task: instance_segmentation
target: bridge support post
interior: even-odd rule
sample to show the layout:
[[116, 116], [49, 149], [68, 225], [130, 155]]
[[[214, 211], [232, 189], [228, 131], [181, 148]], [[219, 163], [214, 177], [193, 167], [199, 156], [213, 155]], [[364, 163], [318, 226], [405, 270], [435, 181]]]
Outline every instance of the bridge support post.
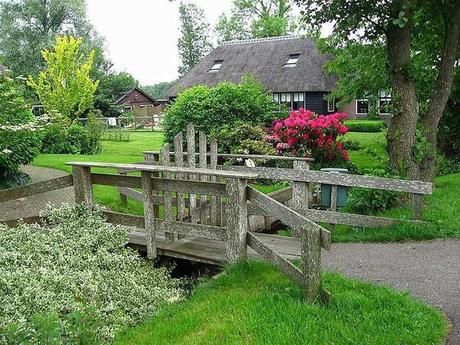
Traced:
[[91, 168], [87, 167], [77, 166], [73, 166], [74, 188], [75, 195], [75, 199], [76, 203], [84, 203], [90, 207], [94, 206], [93, 205], [93, 195], [91, 179]]
[[247, 207], [246, 189], [248, 180], [242, 179], [229, 178], [226, 185], [227, 197], [227, 208], [226, 212], [227, 216], [227, 236], [228, 236], [226, 252], [227, 252], [227, 258], [230, 263], [234, 263], [247, 257], [247, 234], [248, 230]]
[[301, 239], [301, 252], [302, 270], [304, 278], [304, 294], [307, 299], [311, 300], [315, 300], [321, 297], [322, 290], [321, 277], [321, 233], [319, 229], [304, 227], [300, 229]]
[[153, 189], [152, 172], [141, 171], [141, 178], [143, 193], [144, 212], [145, 226], [145, 230], [147, 246], [147, 256], [150, 260], [156, 258], [157, 254], [157, 250], [155, 240], [155, 206], [153, 202]]

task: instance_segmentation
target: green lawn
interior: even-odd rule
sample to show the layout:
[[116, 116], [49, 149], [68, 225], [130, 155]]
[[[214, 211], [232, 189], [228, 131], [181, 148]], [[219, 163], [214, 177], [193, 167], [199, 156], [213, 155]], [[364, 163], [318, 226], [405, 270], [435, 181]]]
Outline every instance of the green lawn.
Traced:
[[324, 306], [304, 301], [298, 286], [267, 264], [259, 262], [249, 262], [236, 265], [225, 270], [225, 274], [217, 279], [198, 285], [191, 298], [180, 303], [164, 307], [156, 317], [142, 325], [128, 330], [117, 339], [116, 344], [208, 345], [265, 344], [281, 345], [300, 344], [333, 344], [337, 345], [354, 344], [380, 345], [393, 344], [441, 344], [448, 331], [447, 322], [438, 310], [418, 302], [405, 293], [400, 293], [388, 288], [367, 283], [346, 279], [337, 274], [323, 273], [324, 287], [333, 294], [331, 304]]
[[386, 132], [367, 133], [357, 132], [350, 132], [346, 134], [346, 138], [354, 139], [360, 142], [361, 149], [357, 151], [349, 151], [350, 160], [361, 170], [368, 169], [384, 168], [389, 160], [385, 149], [386, 143]]

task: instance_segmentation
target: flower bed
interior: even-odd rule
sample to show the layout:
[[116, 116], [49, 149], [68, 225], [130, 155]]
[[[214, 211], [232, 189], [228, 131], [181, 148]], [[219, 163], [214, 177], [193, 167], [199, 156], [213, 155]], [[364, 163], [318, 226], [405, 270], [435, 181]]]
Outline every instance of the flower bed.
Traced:
[[110, 341], [120, 329], [136, 324], [155, 314], [161, 304], [179, 300], [182, 296], [180, 281], [172, 279], [165, 268], [154, 268], [151, 263], [141, 258], [138, 253], [124, 246], [128, 232], [121, 227], [106, 224], [100, 212], [88, 209], [83, 206], [65, 206], [59, 209], [46, 211], [47, 225], [23, 225], [15, 229], [0, 226], [0, 343], [90, 343]]

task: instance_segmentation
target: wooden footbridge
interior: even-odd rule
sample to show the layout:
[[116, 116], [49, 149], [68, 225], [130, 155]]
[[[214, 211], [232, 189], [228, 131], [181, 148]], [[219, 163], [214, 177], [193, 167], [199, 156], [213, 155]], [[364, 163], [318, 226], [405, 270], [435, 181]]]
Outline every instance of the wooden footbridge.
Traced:
[[[1, 192], [1, 202], [74, 185], [76, 202], [93, 205], [93, 185], [118, 186], [123, 203], [130, 197], [140, 201], [144, 204], [144, 217], [106, 211], [107, 222], [132, 227], [129, 237], [129, 244], [147, 252], [147, 257], [154, 260], [159, 254], [214, 264], [233, 263], [248, 257], [263, 258], [274, 265], [303, 287], [306, 298], [315, 299], [322, 295], [321, 282], [321, 249], [330, 250], [332, 233], [317, 223], [343, 224], [361, 227], [378, 227], [391, 225], [402, 220], [337, 212], [335, 205], [337, 186], [356, 187], [390, 190], [411, 193], [415, 200], [432, 191], [431, 184], [423, 182], [321, 172], [308, 170], [310, 159], [246, 155], [218, 155], [216, 141], [207, 142], [205, 133], [199, 133], [198, 150], [196, 154], [195, 131], [192, 125], [187, 127], [186, 153], [184, 149], [184, 138], [181, 132], [174, 139], [174, 153], [167, 143], [160, 152], [146, 152], [144, 162], [136, 164], [69, 162], [73, 169], [73, 175]], [[293, 230], [294, 238], [251, 232], [247, 221], [254, 215], [262, 216], [269, 222], [273, 219], [279, 220]], [[228, 159], [281, 160], [293, 161], [292, 168], [276, 168], [237, 166], [217, 163]], [[313, 184], [328, 184], [332, 186], [332, 204], [329, 210], [311, 209]], [[290, 181], [293, 185], [273, 195], [266, 195], [251, 187], [250, 183], [261, 179]], [[92, 168], [107, 169], [109, 173], [94, 173]], [[300, 268], [291, 262], [296, 259], [300, 260]], [[417, 209], [414, 215], [417, 223], [420, 213]], [[28, 221], [37, 221], [36, 217]]]

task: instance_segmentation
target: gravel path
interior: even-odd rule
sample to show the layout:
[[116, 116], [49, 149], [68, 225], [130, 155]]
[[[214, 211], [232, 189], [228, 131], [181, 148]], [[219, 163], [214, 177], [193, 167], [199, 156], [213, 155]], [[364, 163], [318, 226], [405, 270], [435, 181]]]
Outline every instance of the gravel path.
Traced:
[[447, 345], [460, 345], [460, 239], [397, 243], [365, 243], [333, 244], [331, 252], [323, 254], [323, 264], [325, 269], [340, 272], [351, 278], [362, 279], [375, 283], [388, 285], [400, 290], [409, 291], [412, 295], [441, 309], [446, 313], [453, 325], [453, 330], [447, 341]]
[[[400, 290], [409, 291], [412, 295], [441, 309], [447, 314], [453, 325], [453, 330], [447, 342], [448, 345], [460, 345], [460, 239], [419, 242], [393, 243], [365, 243], [333, 244], [331, 252], [324, 252], [323, 259], [323, 265], [325, 269], [340, 272], [351, 278], [362, 279], [375, 283], [388, 285]], [[74, 202], [73, 187], [66, 188], [0, 204], [0, 220], [6, 220], [37, 215], [49, 202], [55, 205]], [[53, 169], [32, 167], [28, 166], [23, 170], [31, 176], [33, 182], [38, 182], [63, 176], [67, 173]]]
[[[38, 216], [40, 211], [46, 208], [47, 204], [60, 205], [64, 203], [73, 203], [74, 201], [73, 187], [61, 189], [14, 200], [0, 204], [0, 220], [9, 220], [34, 216]], [[67, 173], [54, 169], [28, 166], [23, 168], [23, 171], [29, 174], [33, 183], [39, 182], [67, 175]]]

